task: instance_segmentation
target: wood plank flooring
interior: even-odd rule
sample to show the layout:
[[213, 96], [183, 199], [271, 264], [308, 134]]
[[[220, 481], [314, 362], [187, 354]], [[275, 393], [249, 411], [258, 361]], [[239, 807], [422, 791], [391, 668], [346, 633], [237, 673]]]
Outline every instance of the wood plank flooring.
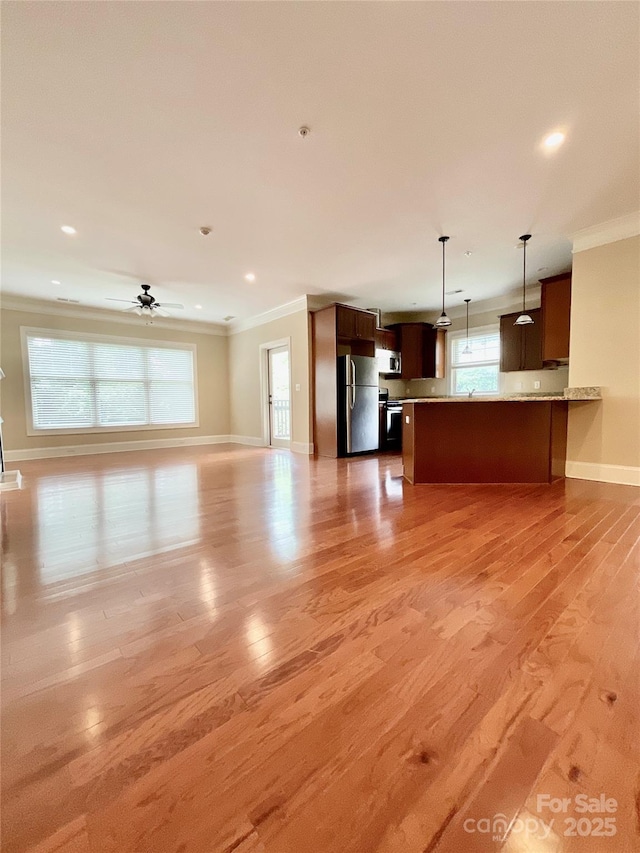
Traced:
[[[26, 488], [3, 495], [2, 848], [6, 853], [454, 853], [543, 853], [640, 851], [640, 607], [640, 489], [568, 480], [548, 485], [410, 486], [402, 481], [400, 457], [314, 460], [280, 451], [222, 446], [21, 463]], [[615, 812], [577, 812], [576, 803], [602, 795], [616, 800]], [[564, 811], [552, 812], [543, 796], [553, 797], [570, 801]]]

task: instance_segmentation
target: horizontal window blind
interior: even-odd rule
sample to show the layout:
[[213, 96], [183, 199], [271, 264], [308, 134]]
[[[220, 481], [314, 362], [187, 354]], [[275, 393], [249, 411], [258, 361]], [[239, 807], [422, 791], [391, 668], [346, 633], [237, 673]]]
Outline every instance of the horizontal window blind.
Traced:
[[194, 424], [196, 420], [193, 353], [191, 349], [177, 349], [141, 344], [68, 339], [42, 334], [26, 333], [33, 426], [35, 430], [75, 430], [110, 429]]
[[[461, 364], [477, 364], [478, 362], [499, 361], [500, 355], [500, 344], [499, 333], [494, 333], [474, 335], [470, 333], [469, 338], [463, 337], [455, 339], [452, 343], [452, 363], [456, 365]], [[466, 354], [464, 351], [467, 347], [467, 343], [471, 352]]]
[[499, 389], [499, 374], [500, 342], [499, 331], [483, 333], [470, 333], [468, 337], [456, 337], [451, 344], [451, 359], [452, 369], [451, 374], [453, 395], [484, 395], [497, 394]]

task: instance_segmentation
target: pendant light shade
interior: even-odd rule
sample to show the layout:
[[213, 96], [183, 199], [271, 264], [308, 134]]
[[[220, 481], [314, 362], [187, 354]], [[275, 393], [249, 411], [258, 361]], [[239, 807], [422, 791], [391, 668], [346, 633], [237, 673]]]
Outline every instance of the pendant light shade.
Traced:
[[438, 328], [445, 328], [451, 325], [451, 320], [447, 315], [445, 309], [445, 246], [450, 237], [446, 236], [442, 236], [438, 238], [442, 245], [442, 313], [434, 325]]
[[469, 304], [471, 300], [467, 297], [464, 301], [466, 304], [466, 345], [462, 352], [463, 355], [471, 355], [472, 351], [469, 344]]
[[519, 238], [523, 245], [523, 272], [522, 305], [522, 312], [515, 320], [514, 325], [521, 326], [532, 324], [535, 322], [530, 315], [526, 313], [526, 297], [525, 293], [526, 283], [526, 255], [527, 241], [531, 238], [531, 234], [525, 234]]

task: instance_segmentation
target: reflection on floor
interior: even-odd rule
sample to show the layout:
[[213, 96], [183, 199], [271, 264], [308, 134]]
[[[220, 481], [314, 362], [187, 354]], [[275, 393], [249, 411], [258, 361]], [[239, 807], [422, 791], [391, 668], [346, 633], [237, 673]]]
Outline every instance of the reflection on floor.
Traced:
[[[21, 463], [26, 488], [2, 496], [3, 728], [3, 852], [146, 853], [344, 853], [622, 851], [640, 849], [637, 819], [639, 612], [638, 606], [640, 489], [574, 481], [544, 485], [410, 487], [403, 482], [399, 456], [317, 461], [283, 451], [223, 446]], [[565, 816], [539, 806], [538, 795], [574, 798], [578, 793], [616, 798], [615, 837], [566, 833]]]
[[95, 570], [97, 566], [108, 566], [197, 542], [199, 538], [199, 515], [196, 465], [191, 461], [177, 464], [164, 465], [153, 468], [123, 468], [92, 475], [82, 473], [39, 478], [34, 493], [35, 502], [34, 513], [39, 520], [37, 531], [41, 583], [49, 583]]

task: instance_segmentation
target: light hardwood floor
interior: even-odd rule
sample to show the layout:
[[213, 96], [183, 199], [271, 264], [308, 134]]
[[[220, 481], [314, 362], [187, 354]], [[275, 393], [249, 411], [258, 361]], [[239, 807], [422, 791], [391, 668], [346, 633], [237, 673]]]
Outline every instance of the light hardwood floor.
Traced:
[[[3, 850], [7, 853], [223, 853], [425, 853], [429, 851], [525, 853], [639, 851], [639, 488], [560, 480], [551, 486], [417, 486], [402, 484], [400, 457], [316, 461], [284, 452], [224, 446], [21, 463], [26, 488], [2, 496], [3, 686]], [[538, 795], [569, 798], [602, 795], [617, 800], [615, 837], [567, 835], [567, 818], [586, 818], [579, 830], [597, 831], [596, 813], [538, 811]], [[495, 838], [481, 821], [502, 813], [512, 830]]]

